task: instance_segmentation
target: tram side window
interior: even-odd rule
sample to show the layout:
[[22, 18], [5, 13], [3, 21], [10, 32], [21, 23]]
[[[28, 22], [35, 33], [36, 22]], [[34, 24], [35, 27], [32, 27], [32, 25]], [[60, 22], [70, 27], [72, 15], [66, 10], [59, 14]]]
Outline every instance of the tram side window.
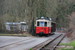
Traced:
[[39, 26], [39, 22], [37, 22], [37, 26]]
[[45, 22], [45, 27], [47, 27], [47, 22]]

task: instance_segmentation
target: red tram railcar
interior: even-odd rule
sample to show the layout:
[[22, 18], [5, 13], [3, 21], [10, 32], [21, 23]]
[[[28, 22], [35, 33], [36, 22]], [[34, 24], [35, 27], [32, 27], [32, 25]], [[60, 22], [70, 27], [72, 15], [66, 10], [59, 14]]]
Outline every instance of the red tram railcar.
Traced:
[[56, 30], [56, 23], [50, 20], [51, 18], [46, 17], [48, 18], [41, 17], [41, 18], [36, 20], [36, 34], [41, 35], [46, 34], [44, 35], [54, 34], [54, 33]]

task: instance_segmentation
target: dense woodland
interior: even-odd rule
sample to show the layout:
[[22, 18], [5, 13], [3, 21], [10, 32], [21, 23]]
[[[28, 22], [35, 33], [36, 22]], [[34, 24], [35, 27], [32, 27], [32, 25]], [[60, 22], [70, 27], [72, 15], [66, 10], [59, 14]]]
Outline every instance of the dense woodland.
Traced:
[[34, 26], [35, 21], [37, 17], [41, 17], [42, 16], [47, 17], [47, 16], [51, 18], [52, 18], [52, 20], [56, 22], [57, 26], [58, 29], [63, 28], [69, 28], [70, 19], [69, 15], [70, 17], [71, 13], [75, 11], [75, 0], [0, 0], [0, 30], [5, 30], [5, 29], [4, 25], [5, 27], [4, 23], [7, 22], [17, 22], [26, 21], [27, 22], [29, 27], [29, 32], [31, 29], [31, 32], [33, 28], [31, 27]]

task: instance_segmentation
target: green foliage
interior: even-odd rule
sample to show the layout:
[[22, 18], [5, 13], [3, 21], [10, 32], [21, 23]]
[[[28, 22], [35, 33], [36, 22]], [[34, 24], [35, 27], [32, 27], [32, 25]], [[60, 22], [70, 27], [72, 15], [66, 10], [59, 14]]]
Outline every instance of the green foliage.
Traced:
[[57, 28], [61, 28], [61, 24], [57, 23], [56, 22]]
[[[1, 18], [0, 22], [3, 26], [4, 24], [4, 23], [8, 21], [11, 22], [20, 22], [24, 20], [28, 21], [30, 24], [28, 24], [29, 26], [29, 29], [33, 28], [31, 27], [30, 26], [30, 25], [34, 25], [32, 23], [35, 23], [35, 19], [34, 21], [34, 22], [31, 23], [30, 21], [31, 19], [33, 22], [33, 17], [34, 19], [37, 17], [41, 17], [42, 16], [47, 17], [45, 16], [51, 17], [54, 21], [58, 23], [57, 25], [59, 26], [57, 26], [58, 28], [62, 27], [66, 27], [66, 22], [67, 24], [66, 19], [68, 18], [66, 18], [71, 12], [75, 11], [75, 2], [72, 2], [75, 0], [70, 1], [72, 0], [54, 0], [56, 1], [52, 0], [0, 0], [0, 18], [1, 16], [0, 20]], [[58, 19], [58, 20], [55, 19], [59, 18]], [[32, 29], [31, 32], [33, 32]]]
[[62, 49], [57, 49], [60, 50], [75, 50], [75, 40], [69, 43], [61, 43], [58, 45], [64, 45], [69, 46], [73, 46], [73, 48], [66, 48], [66, 47]]
[[61, 17], [64, 22], [65, 22], [65, 19], [63, 14], [60, 8], [57, 8], [58, 13], [62, 16], [59, 17]]
[[40, 8], [38, 7], [36, 11], [36, 15], [37, 17], [41, 17], [40, 12]]
[[46, 48], [45, 46], [44, 48]]
[[[29, 36], [29, 34], [15, 34], [15, 33], [14, 31], [12, 34], [8, 34], [6, 31], [3, 35], [3, 33], [0, 33], [0, 36], [24, 36], [22, 37], [27, 36]], [[13, 33], [14, 33], [14, 34], [13, 34]]]
[[31, 50], [32, 50], [32, 48], [28, 49]]
[[75, 41], [73, 41], [69, 43], [60, 43], [60, 45], [72, 46], [75, 48]]
[[4, 0], [0, 0], [0, 15], [3, 15], [3, 6]]
[[73, 49], [57, 49], [60, 50], [75, 50]]
[[58, 1], [61, 2], [61, 0]]
[[[75, 7], [74, 9], [75, 5], [74, 7], [75, 3], [75, 2], [73, 2], [70, 0], [59, 0], [60, 5], [59, 3], [57, 9], [57, 15], [59, 15], [55, 18], [58, 18], [58, 22], [57, 20], [55, 21], [61, 25], [61, 27], [66, 27], [67, 23], [69, 24], [67, 21], [67, 19], [68, 15], [72, 13], [74, 10], [75, 12]], [[59, 20], [59, 18], [60, 18], [60, 19]]]

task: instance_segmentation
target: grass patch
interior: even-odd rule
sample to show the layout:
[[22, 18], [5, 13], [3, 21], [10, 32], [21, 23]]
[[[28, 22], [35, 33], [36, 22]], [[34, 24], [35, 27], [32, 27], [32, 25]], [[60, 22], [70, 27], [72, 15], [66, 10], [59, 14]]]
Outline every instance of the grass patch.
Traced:
[[31, 50], [32, 50], [32, 48], [28, 49]]
[[46, 48], [45, 46], [44, 48]]
[[3, 31], [0, 31], [0, 36], [21, 36], [25, 37], [28, 36], [32, 36], [27, 32], [15, 32], [5, 31], [7, 32]]
[[[69, 43], [61, 43], [58, 45], [65, 45], [65, 48], [61, 49], [57, 49], [60, 50], [75, 50], [75, 40]], [[73, 46], [73, 48], [67, 48], [67, 46]]]
[[24, 36], [22, 37], [30, 36], [30, 34], [0, 34], [0, 36]]
[[57, 49], [60, 50], [75, 50], [75, 49]]
[[3, 31], [0, 31], [0, 33], [6, 34], [7, 33], [13, 33], [15, 32], [5, 31], [7, 32]]
[[61, 45], [72, 46], [75, 48], [75, 40], [69, 43], [61, 43], [58, 45]]

